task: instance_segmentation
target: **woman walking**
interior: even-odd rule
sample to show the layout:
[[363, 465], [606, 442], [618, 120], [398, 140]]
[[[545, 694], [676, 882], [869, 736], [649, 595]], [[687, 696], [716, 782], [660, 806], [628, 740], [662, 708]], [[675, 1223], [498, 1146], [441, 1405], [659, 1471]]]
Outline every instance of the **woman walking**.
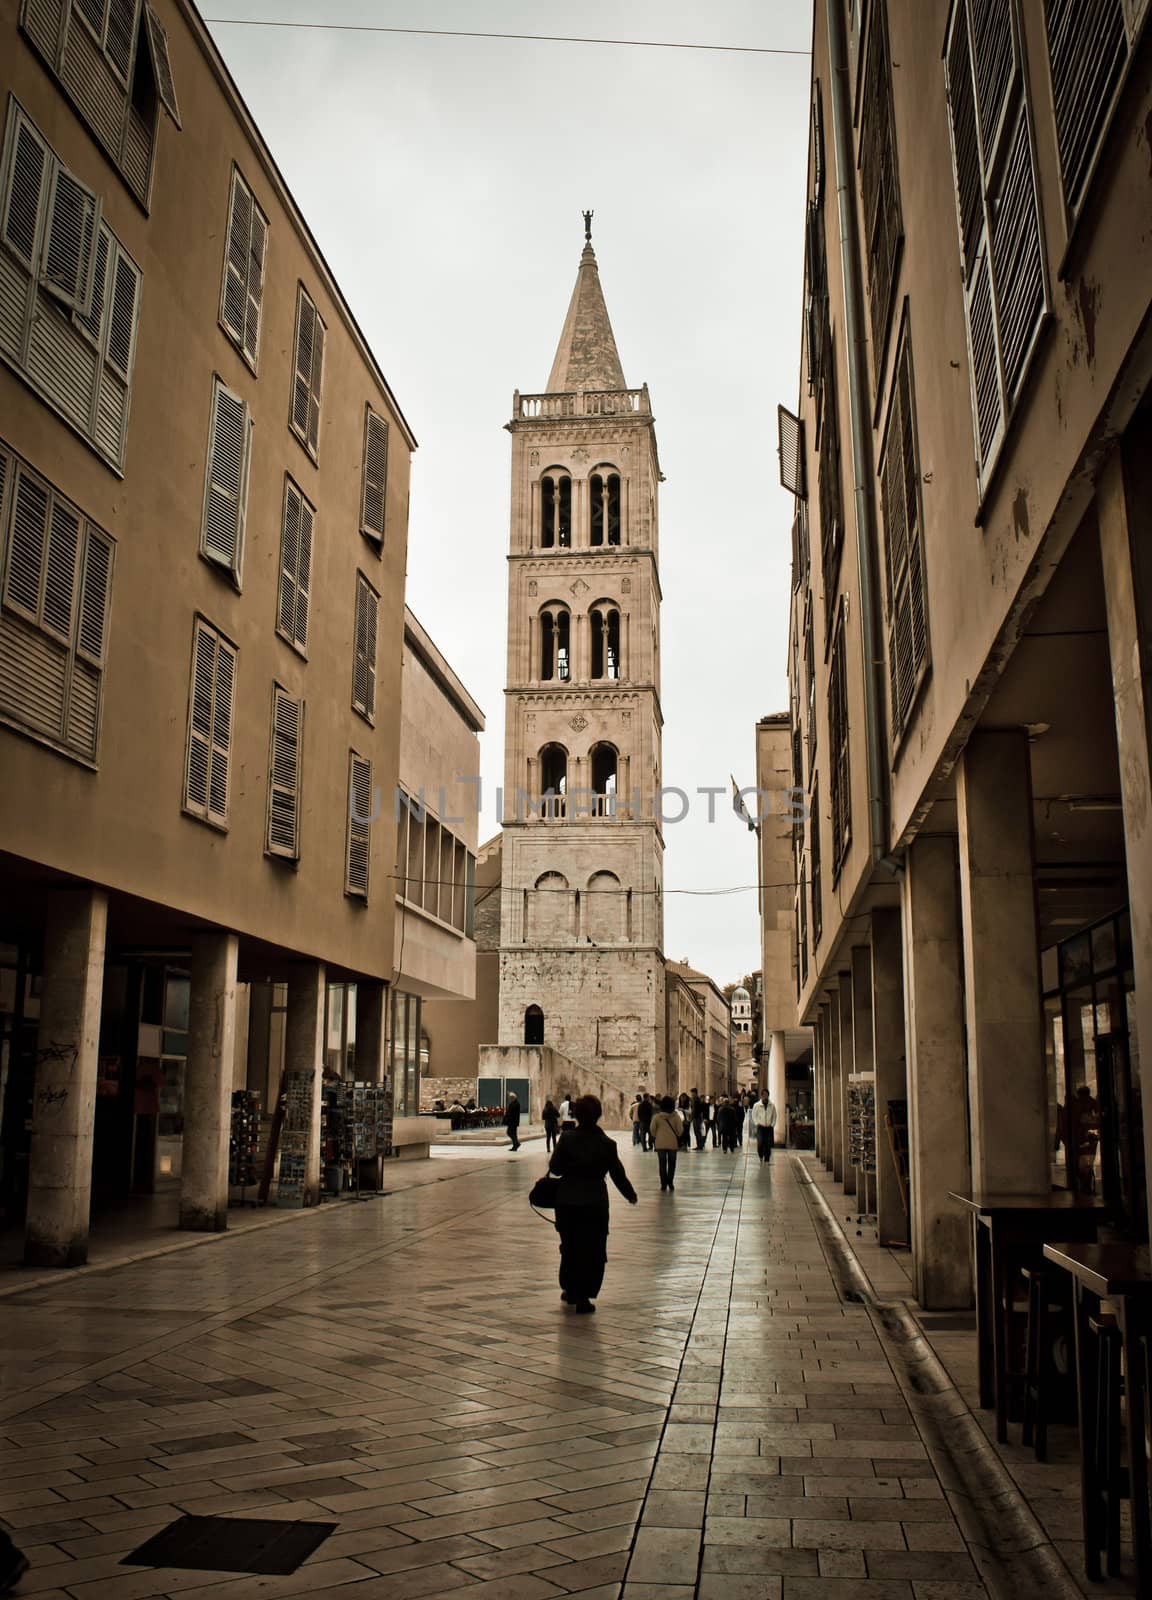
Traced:
[[601, 1101], [587, 1094], [574, 1102], [575, 1130], [564, 1132], [552, 1153], [548, 1170], [562, 1180], [555, 1209], [555, 1226], [560, 1235], [560, 1297], [582, 1314], [595, 1313], [595, 1301], [603, 1281], [609, 1225], [609, 1206], [606, 1176], [632, 1205], [638, 1197], [625, 1172], [615, 1143], [598, 1125], [602, 1112]]
[[542, 1112], [542, 1119], [546, 1136], [546, 1152], [550, 1152], [557, 1142], [560, 1119], [560, 1112], [550, 1097], [544, 1105]]
[[684, 1127], [682, 1116], [676, 1111], [675, 1102], [671, 1096], [664, 1096], [651, 1121], [651, 1133], [658, 1158], [661, 1192], [673, 1191], [678, 1152]]
[[686, 1150], [690, 1147], [691, 1129], [691, 1100], [687, 1092], [682, 1092], [678, 1099], [676, 1108], [681, 1120], [682, 1128], [679, 1144], [679, 1149]]

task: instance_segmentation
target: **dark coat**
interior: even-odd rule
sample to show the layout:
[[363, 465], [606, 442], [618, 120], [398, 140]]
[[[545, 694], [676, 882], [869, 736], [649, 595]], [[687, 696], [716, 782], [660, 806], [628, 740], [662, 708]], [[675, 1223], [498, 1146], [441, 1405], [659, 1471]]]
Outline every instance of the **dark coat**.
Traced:
[[542, 1113], [542, 1121], [546, 1129], [554, 1132], [559, 1125], [560, 1117], [558, 1108], [553, 1106], [550, 1110], [547, 1106]]
[[563, 1132], [550, 1158], [549, 1171], [562, 1179], [557, 1207], [584, 1206], [608, 1209], [606, 1178], [610, 1176], [617, 1190], [629, 1201], [636, 1200], [636, 1193], [625, 1172], [616, 1144], [602, 1129], [595, 1127], [582, 1129]]
[[518, 1127], [521, 1119], [521, 1107], [519, 1101], [514, 1101], [509, 1103], [505, 1110], [504, 1125], [509, 1128]]

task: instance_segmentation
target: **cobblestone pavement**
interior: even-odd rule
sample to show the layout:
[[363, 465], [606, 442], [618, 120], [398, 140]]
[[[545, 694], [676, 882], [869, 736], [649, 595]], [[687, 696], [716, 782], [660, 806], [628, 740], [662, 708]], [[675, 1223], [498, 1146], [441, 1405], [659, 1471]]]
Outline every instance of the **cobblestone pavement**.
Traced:
[[[0, 1512], [33, 1562], [19, 1594], [45, 1600], [248, 1600], [251, 1596], [308, 1595], [313, 1600], [429, 1600], [460, 1593], [472, 1600], [693, 1600], [985, 1600], [978, 1578], [864, 1308], [839, 1301], [789, 1157], [778, 1154], [770, 1168], [713, 1150], [682, 1157], [675, 1194], [659, 1194], [654, 1157], [625, 1149], [641, 1198], [638, 1208], [614, 1204], [608, 1275], [596, 1317], [576, 1317], [558, 1300], [555, 1233], [525, 1203], [541, 1151], [379, 1200], [334, 1206], [284, 1225], [0, 1300]], [[123, 1558], [183, 1513], [331, 1522], [338, 1528], [290, 1578], [122, 1565]]]

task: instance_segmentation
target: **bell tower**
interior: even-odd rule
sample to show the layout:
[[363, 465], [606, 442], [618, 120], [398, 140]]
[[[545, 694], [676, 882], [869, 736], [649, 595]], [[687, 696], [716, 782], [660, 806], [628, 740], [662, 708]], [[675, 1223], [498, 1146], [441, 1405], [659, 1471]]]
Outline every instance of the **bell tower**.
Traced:
[[513, 396], [512, 470], [500, 977], [500, 1044], [545, 1043], [569, 1058], [578, 1076], [588, 1070], [625, 1089], [664, 1087], [665, 1041], [661, 823], [660, 588], [658, 569], [658, 486], [662, 480], [648, 390], [628, 388], [607, 311], [591, 240], [591, 212], [585, 212], [585, 240], [575, 284], [545, 392]]

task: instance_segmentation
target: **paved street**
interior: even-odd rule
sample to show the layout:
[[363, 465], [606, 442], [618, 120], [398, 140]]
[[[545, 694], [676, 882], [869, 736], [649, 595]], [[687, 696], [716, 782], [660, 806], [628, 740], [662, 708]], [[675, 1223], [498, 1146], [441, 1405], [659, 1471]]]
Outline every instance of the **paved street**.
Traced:
[[[642, 1197], [636, 1209], [614, 1203], [609, 1269], [597, 1316], [577, 1318], [559, 1303], [554, 1231], [527, 1208], [526, 1187], [543, 1165], [538, 1148], [381, 1200], [330, 1207], [287, 1224], [0, 1300], [0, 1511], [33, 1561], [20, 1595], [73, 1600], [244, 1600], [257, 1595], [357, 1596], [357, 1600], [430, 1600], [462, 1591], [477, 1600], [535, 1600], [567, 1594], [589, 1600], [982, 1600], [985, 1595], [864, 1308], [838, 1299], [791, 1158], [778, 1155], [771, 1169], [714, 1151], [683, 1157], [675, 1195], [659, 1194], [654, 1159], [627, 1148], [624, 1156]], [[122, 1558], [183, 1513], [335, 1522], [337, 1529], [290, 1578], [121, 1565]]]

